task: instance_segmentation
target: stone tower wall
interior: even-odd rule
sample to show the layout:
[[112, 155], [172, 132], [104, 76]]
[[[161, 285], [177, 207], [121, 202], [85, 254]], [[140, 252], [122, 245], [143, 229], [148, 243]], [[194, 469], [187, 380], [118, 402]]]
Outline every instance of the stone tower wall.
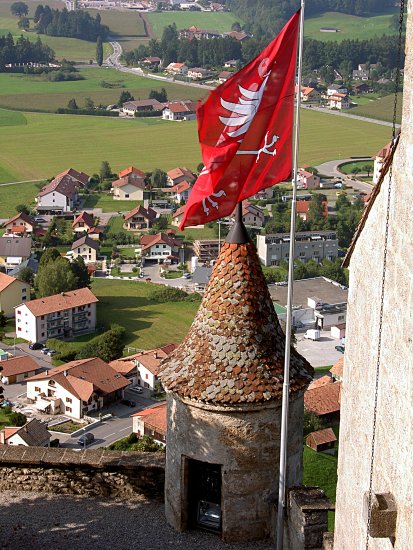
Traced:
[[[168, 405], [167, 452], [165, 498], [166, 517], [169, 523], [179, 530], [186, 529], [186, 490], [183, 457], [191, 458], [199, 461], [222, 465], [222, 538], [227, 541], [248, 540], [263, 538], [271, 534], [278, 491], [279, 447], [281, 411], [280, 401], [245, 408], [204, 406], [200, 407], [189, 401], [184, 402], [172, 394], [167, 397]], [[300, 484], [302, 474], [302, 457], [303, 393], [293, 396], [290, 406], [289, 445], [288, 450], [289, 466], [287, 486]]]
[[[405, 550], [413, 545], [413, 366], [413, 216], [411, 212], [413, 193], [413, 0], [409, 0], [408, 15], [407, 58], [405, 73], [402, 137], [394, 158], [384, 310], [373, 485], [373, 493], [391, 493], [396, 500], [397, 518], [395, 541], [385, 538], [370, 538], [369, 550]], [[387, 176], [356, 245], [350, 264], [350, 287], [347, 322], [346, 347], [341, 403], [341, 420], [334, 550], [352, 550], [365, 548], [367, 522], [363, 500], [369, 485], [375, 379], [378, 348], [380, 305], [386, 209], [389, 180]]]

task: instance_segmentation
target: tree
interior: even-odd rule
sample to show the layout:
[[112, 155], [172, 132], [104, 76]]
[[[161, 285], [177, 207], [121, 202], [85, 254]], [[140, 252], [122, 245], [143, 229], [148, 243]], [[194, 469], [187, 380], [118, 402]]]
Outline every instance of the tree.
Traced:
[[27, 417], [22, 413], [13, 411], [9, 416], [9, 420], [11, 425], [14, 426], [19, 426], [17, 427], [24, 426], [27, 422]]
[[39, 271], [36, 277], [36, 286], [40, 297], [49, 296], [76, 289], [77, 287], [77, 280], [72, 270], [69, 262], [63, 258], [60, 257], [55, 260], [48, 263], [42, 267], [39, 267]]
[[153, 224], [153, 231], [156, 233], [166, 230], [168, 227], [168, 219], [166, 216], [160, 215]]
[[362, 167], [362, 171], [366, 172], [367, 173], [367, 177], [370, 177], [370, 173], [372, 169], [372, 168], [371, 164], [367, 164], [363, 166]]
[[90, 111], [95, 109], [94, 101], [89, 97], [86, 97], [85, 100], [85, 109]]
[[67, 108], [73, 110], [77, 110], [78, 108], [78, 106], [76, 100], [73, 98], [68, 101]]
[[155, 90], [151, 90], [149, 94], [149, 99], [155, 99], [160, 102], [162, 103], [163, 102], [164, 103], [168, 101], [167, 94], [167, 93], [164, 87], [159, 91]]
[[129, 101], [133, 101], [134, 99], [130, 92], [125, 90], [121, 92], [118, 102], [118, 107], [122, 107], [124, 103], [128, 102]]
[[100, 176], [101, 180], [108, 179], [110, 179], [112, 175], [112, 171], [110, 165], [108, 161], [102, 161], [99, 174], [100, 174]]
[[240, 32], [242, 30], [241, 27], [240, 23], [237, 21], [236, 21], [232, 24], [231, 29], [233, 31]]
[[152, 187], [157, 188], [163, 188], [167, 186], [167, 173], [162, 170], [158, 168], [156, 168], [152, 173], [150, 180]]
[[50, 262], [54, 262], [56, 259], [61, 257], [60, 254], [59, 250], [55, 248], [47, 248], [42, 254], [39, 264], [39, 269], [43, 267], [49, 263]]
[[20, 2], [15, 2], [11, 5], [10, 10], [12, 14], [20, 18], [28, 15], [29, 9], [27, 5], [23, 2], [18, 1]]
[[357, 166], [355, 166], [352, 171], [353, 175], [358, 175], [356, 174], [360, 173], [360, 168]]
[[30, 210], [26, 204], [21, 203], [16, 206], [16, 211], [20, 213], [23, 213], [29, 215], [30, 211]]
[[305, 409], [304, 410], [304, 425], [303, 423], [304, 436], [308, 435], [311, 432], [319, 430], [323, 428], [323, 425], [320, 419], [316, 414]]
[[26, 17], [21, 17], [17, 24], [19, 29], [28, 30], [30, 26], [30, 22], [28, 18]]
[[0, 310], [0, 327], [5, 327], [7, 323], [7, 320], [3, 310]]
[[101, 37], [99, 36], [97, 40], [96, 49], [96, 61], [99, 66], [102, 66], [103, 62], [103, 45]]
[[73, 273], [77, 280], [77, 288], [81, 288], [88, 287], [90, 288], [90, 276], [86, 265], [83, 258], [79, 255], [71, 264], [71, 268]]
[[34, 271], [29, 267], [22, 267], [24, 268], [20, 269], [17, 275], [17, 279], [30, 285], [31, 286], [33, 286], [34, 280]]

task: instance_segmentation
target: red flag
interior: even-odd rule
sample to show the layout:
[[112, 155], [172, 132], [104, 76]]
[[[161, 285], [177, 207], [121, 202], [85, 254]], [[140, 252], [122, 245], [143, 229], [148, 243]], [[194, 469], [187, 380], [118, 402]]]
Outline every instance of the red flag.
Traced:
[[208, 99], [197, 108], [198, 130], [204, 168], [196, 181], [186, 206], [180, 227], [203, 224], [231, 214], [238, 202], [253, 195], [259, 191], [289, 178], [292, 170], [292, 139], [295, 71], [299, 14], [299, 10], [287, 23], [277, 37], [253, 60], [226, 82], [210, 93]]

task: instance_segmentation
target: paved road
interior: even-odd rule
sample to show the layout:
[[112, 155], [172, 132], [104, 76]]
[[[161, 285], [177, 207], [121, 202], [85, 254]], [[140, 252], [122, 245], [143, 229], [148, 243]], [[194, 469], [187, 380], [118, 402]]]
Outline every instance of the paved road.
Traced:
[[316, 166], [316, 169], [323, 175], [335, 177], [339, 177], [343, 180], [345, 184], [352, 187], [360, 192], [369, 193], [371, 192], [373, 185], [362, 181], [353, 179], [339, 171], [338, 168], [339, 165], [345, 162], [352, 162], [360, 160], [371, 160], [371, 157], [362, 157], [364, 158], [350, 159], [342, 159], [332, 160]]
[[[310, 110], [314, 110], [320, 112], [321, 112], [335, 116], [344, 117], [362, 121], [372, 123], [389, 127], [392, 127], [392, 122], [390, 122], [364, 117], [357, 115], [351, 114], [325, 108], [317, 107], [312, 107], [301, 105], [302, 108]], [[396, 128], [400, 128], [400, 124], [396, 124]]]
[[343, 357], [343, 354], [335, 350], [335, 346], [340, 344], [340, 341], [331, 337], [330, 331], [322, 331], [320, 339], [318, 341], [314, 341], [304, 338], [304, 333], [300, 333], [296, 334], [297, 344], [296, 348], [298, 352], [306, 358], [314, 368], [330, 365], [334, 365], [339, 359]]

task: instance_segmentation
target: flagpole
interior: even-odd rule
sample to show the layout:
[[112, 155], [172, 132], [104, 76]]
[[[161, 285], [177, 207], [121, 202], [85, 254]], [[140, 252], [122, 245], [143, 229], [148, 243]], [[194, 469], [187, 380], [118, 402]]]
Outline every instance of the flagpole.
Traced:
[[304, 16], [305, 0], [301, 0], [301, 7], [299, 29], [298, 66], [295, 125], [293, 165], [293, 195], [291, 207], [290, 239], [289, 254], [288, 283], [287, 311], [284, 369], [282, 402], [281, 421], [280, 455], [279, 474], [279, 486], [276, 539], [276, 550], [283, 550], [284, 520], [286, 493], [287, 459], [288, 419], [290, 382], [289, 380], [291, 340], [292, 320], [293, 292], [294, 260], [295, 252], [296, 207], [297, 197], [298, 156], [299, 146], [300, 115], [301, 93], [301, 87], [303, 44]]

